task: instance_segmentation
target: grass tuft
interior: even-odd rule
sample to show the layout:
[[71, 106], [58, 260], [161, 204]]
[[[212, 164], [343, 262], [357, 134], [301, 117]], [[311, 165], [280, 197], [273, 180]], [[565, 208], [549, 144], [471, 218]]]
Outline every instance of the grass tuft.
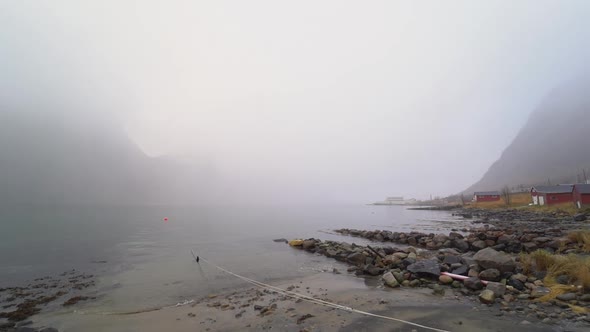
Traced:
[[569, 233], [567, 237], [573, 242], [578, 244], [581, 248], [586, 253], [590, 252], [590, 230], [577, 230], [579, 231], [574, 231]]
[[[553, 299], [558, 295], [570, 291], [574, 291], [579, 288], [582, 288], [584, 292], [590, 292], [590, 256], [574, 255], [575, 254], [565, 255], [555, 255], [543, 250], [538, 250], [529, 254], [521, 254], [520, 261], [523, 267], [523, 271], [528, 274], [537, 271], [546, 273], [544, 280], [544, 284], [551, 288], [551, 293], [541, 298], [541, 302]], [[571, 282], [571, 285], [562, 285], [557, 282], [559, 276], [567, 276]]]
[[577, 290], [577, 286], [567, 285], [555, 284], [549, 287], [551, 291], [547, 294], [537, 299], [537, 301], [543, 302], [547, 302], [553, 300], [558, 296], [565, 293], [574, 292]]

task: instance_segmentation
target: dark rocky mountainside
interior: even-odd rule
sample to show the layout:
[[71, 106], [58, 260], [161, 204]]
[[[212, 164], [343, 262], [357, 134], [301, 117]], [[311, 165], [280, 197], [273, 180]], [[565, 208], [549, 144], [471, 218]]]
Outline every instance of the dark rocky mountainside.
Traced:
[[479, 190], [496, 190], [505, 186], [516, 187], [520, 185], [527, 186], [542, 184], [574, 183], [580, 180], [579, 176], [584, 168], [589, 176], [588, 171], [590, 167], [590, 128], [590, 77], [569, 82], [551, 91], [532, 113], [528, 121], [513, 141], [485, 174], [482, 179], [464, 192], [469, 193]]
[[163, 158], [152, 158], [146, 155], [130, 140], [122, 129], [112, 123], [87, 119], [83, 117], [60, 115], [52, 112], [40, 113], [6, 111], [0, 114], [0, 204], [151, 204], [168, 203], [191, 204], [198, 203], [203, 193], [198, 169]]

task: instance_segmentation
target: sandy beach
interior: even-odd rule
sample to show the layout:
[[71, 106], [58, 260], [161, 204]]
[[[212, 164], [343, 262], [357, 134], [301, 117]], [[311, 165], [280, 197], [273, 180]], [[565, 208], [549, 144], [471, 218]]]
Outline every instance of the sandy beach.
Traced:
[[[60, 331], [73, 331], [77, 330], [92, 331], [112, 330], [123, 331], [161, 331], [165, 330], [182, 331], [289, 331], [432, 331], [425, 328], [326, 307], [300, 300], [295, 300], [258, 287], [247, 286], [233, 291], [211, 295], [186, 305], [136, 313], [102, 313], [81, 310], [59, 315], [40, 315], [34, 325], [56, 326]], [[563, 326], [552, 326], [541, 324], [533, 317], [528, 317], [524, 314], [513, 314], [503, 313], [496, 307], [491, 307], [448, 292], [445, 296], [433, 295], [431, 290], [426, 288], [412, 289], [388, 289], [378, 285], [377, 279], [361, 278], [346, 274], [336, 274], [327, 272], [279, 284], [274, 286], [368, 312], [405, 320], [438, 329], [452, 331], [556, 331], [566, 330]], [[567, 331], [577, 331], [569, 327]]]

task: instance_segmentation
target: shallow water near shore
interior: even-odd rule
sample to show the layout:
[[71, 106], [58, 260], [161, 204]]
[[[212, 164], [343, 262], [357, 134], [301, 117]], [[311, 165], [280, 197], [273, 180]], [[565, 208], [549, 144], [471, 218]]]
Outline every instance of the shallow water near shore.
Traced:
[[96, 274], [98, 299], [82, 305], [82, 310], [97, 312], [122, 312], [172, 305], [245, 285], [243, 281], [224, 273], [205, 263], [195, 264], [191, 251], [213, 263], [250, 278], [269, 283], [312, 275], [322, 271], [332, 271], [332, 267], [344, 268], [334, 261], [291, 248], [286, 244], [272, 241], [278, 238], [316, 238], [360, 243], [366, 243], [364, 239], [345, 237], [332, 233], [333, 229], [345, 227], [364, 229], [385, 229], [396, 231], [448, 232], [452, 228], [466, 226], [468, 222], [441, 211], [411, 211], [399, 206], [358, 206], [240, 207], [113, 207], [12, 208], [2, 209], [0, 216], [4, 229], [0, 236], [0, 286], [9, 286], [47, 275], [53, 275], [72, 269]]

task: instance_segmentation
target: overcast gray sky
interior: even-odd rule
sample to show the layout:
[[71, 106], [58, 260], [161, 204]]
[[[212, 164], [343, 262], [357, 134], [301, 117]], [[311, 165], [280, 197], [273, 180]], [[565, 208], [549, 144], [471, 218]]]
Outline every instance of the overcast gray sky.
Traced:
[[588, 70], [590, 34], [590, 1], [247, 1], [0, 1], [0, 95], [3, 102], [40, 102], [39, 109], [75, 104], [77, 111], [116, 117], [133, 140], [149, 155], [176, 155], [213, 165], [238, 192], [248, 193], [254, 187], [263, 199], [289, 193], [289, 199], [365, 202], [396, 194], [421, 198], [456, 193], [478, 180], [525, 123], [527, 116], [548, 90]]

